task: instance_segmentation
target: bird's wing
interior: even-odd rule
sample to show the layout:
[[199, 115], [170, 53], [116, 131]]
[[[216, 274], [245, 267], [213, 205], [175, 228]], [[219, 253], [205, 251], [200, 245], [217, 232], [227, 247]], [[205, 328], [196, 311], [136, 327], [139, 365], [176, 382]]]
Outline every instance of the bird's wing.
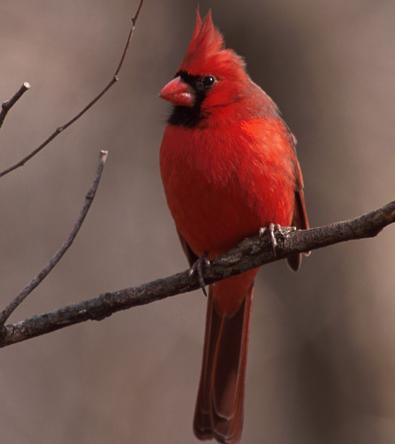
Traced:
[[295, 172], [296, 177], [295, 198], [295, 206], [292, 224], [298, 228], [303, 229], [308, 229], [310, 225], [309, 226], [309, 221], [306, 208], [304, 194], [304, 187], [303, 178], [300, 166], [298, 161], [296, 159]]
[[[304, 190], [304, 184], [302, 172], [298, 161], [296, 155], [296, 139], [290, 131], [291, 142], [295, 151], [295, 201], [294, 212], [292, 220], [292, 225], [299, 229], [307, 229], [310, 227], [305, 203]], [[300, 268], [302, 258], [302, 254], [297, 253], [291, 255], [287, 258], [289, 266], [296, 271]], [[309, 255], [309, 252], [306, 252], [305, 255]]]

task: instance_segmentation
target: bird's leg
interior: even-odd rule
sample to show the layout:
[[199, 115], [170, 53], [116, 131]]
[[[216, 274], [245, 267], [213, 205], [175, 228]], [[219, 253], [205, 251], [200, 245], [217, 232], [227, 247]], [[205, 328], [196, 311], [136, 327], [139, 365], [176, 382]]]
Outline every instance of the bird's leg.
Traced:
[[261, 238], [268, 232], [269, 234], [272, 247], [273, 254], [276, 255], [276, 249], [278, 246], [277, 240], [275, 236], [275, 225], [274, 223], [270, 223], [267, 227], [261, 227], [259, 231], [259, 237]]
[[269, 223], [268, 227], [264, 227], [260, 228], [259, 233], [259, 237], [262, 238], [268, 231], [272, 246], [273, 253], [276, 257], [277, 251], [278, 243], [275, 235], [280, 235], [284, 239], [288, 238], [290, 233], [296, 230], [296, 227], [292, 226], [288, 227], [284, 227], [279, 224]]
[[190, 268], [189, 275], [192, 276], [195, 274], [197, 274], [199, 284], [205, 296], [207, 296], [206, 288], [206, 284], [204, 280], [203, 271], [204, 268], [209, 267], [211, 263], [210, 262], [207, 256], [207, 253], [205, 253], [197, 259]]

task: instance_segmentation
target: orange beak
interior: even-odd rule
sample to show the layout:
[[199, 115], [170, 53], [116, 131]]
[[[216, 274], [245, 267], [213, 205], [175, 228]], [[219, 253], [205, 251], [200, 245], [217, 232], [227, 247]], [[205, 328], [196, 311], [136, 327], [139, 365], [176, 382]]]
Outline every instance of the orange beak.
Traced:
[[161, 98], [170, 102], [175, 105], [182, 106], [193, 107], [195, 99], [194, 93], [191, 87], [186, 83], [178, 76], [169, 82], [161, 89], [160, 94]]

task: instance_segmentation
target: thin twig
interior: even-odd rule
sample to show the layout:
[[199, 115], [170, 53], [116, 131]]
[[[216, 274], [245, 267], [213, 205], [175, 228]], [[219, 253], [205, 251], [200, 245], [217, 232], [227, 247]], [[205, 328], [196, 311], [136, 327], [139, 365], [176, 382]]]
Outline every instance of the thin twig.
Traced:
[[30, 153], [14, 164], [0, 172], [0, 178], [22, 166], [41, 151], [53, 140], [61, 133], [64, 131], [79, 119], [103, 97], [107, 92], [119, 79], [119, 73], [122, 67], [136, 27], [136, 23], [142, 7], [144, 0], [140, 0], [137, 10], [131, 21], [131, 25], [125, 45], [121, 55], [121, 58], [111, 79], [106, 85], [84, 108], [68, 121], [64, 124], [60, 126], [35, 149]]
[[[272, 244], [268, 238], [261, 238], [257, 236], [246, 239], [228, 253], [213, 261], [210, 267], [204, 269], [204, 280], [208, 284], [261, 265], [282, 259], [293, 253], [312, 250], [350, 240], [373, 237], [377, 235], [384, 227], [395, 222], [395, 200], [381, 208], [354, 219], [307, 230], [299, 230], [292, 232], [285, 238], [279, 237], [276, 254], [273, 253]], [[104, 293], [95, 298], [50, 312], [38, 315], [17, 323], [4, 326], [0, 338], [0, 348], [76, 324], [88, 320], [101, 320], [118, 311], [160, 300], [175, 295], [191, 291], [200, 287], [199, 280], [196, 274], [190, 275], [189, 271], [185, 271], [163, 279], [159, 279], [137, 287], [123, 289], [118, 291]]]
[[14, 95], [11, 99], [2, 103], [0, 114], [0, 128], [1, 128], [4, 122], [6, 116], [9, 111], [22, 96], [25, 92], [29, 90], [31, 86], [28, 82], [24, 82], [17, 92]]
[[21, 291], [14, 299], [0, 314], [0, 326], [2, 326], [16, 309], [26, 298], [48, 275], [59, 262], [70, 247], [75, 239], [85, 219], [93, 201], [101, 179], [104, 168], [108, 155], [108, 151], [102, 151], [100, 153], [96, 174], [93, 182], [85, 197], [84, 203], [79, 216], [66, 240], [59, 249], [44, 267]]

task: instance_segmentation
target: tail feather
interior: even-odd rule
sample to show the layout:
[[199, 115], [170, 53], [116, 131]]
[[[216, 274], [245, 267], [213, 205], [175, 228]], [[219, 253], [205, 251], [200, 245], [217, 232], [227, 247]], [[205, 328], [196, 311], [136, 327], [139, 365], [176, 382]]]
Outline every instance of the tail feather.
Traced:
[[220, 284], [210, 288], [208, 302], [205, 341], [201, 377], [195, 413], [194, 430], [197, 437], [202, 440], [213, 438], [224, 444], [233, 444], [239, 441], [242, 432], [245, 376], [247, 355], [249, 320], [252, 297], [252, 285], [249, 285], [247, 290], [237, 308], [230, 313], [224, 312], [216, 303], [216, 298], [221, 289]]

